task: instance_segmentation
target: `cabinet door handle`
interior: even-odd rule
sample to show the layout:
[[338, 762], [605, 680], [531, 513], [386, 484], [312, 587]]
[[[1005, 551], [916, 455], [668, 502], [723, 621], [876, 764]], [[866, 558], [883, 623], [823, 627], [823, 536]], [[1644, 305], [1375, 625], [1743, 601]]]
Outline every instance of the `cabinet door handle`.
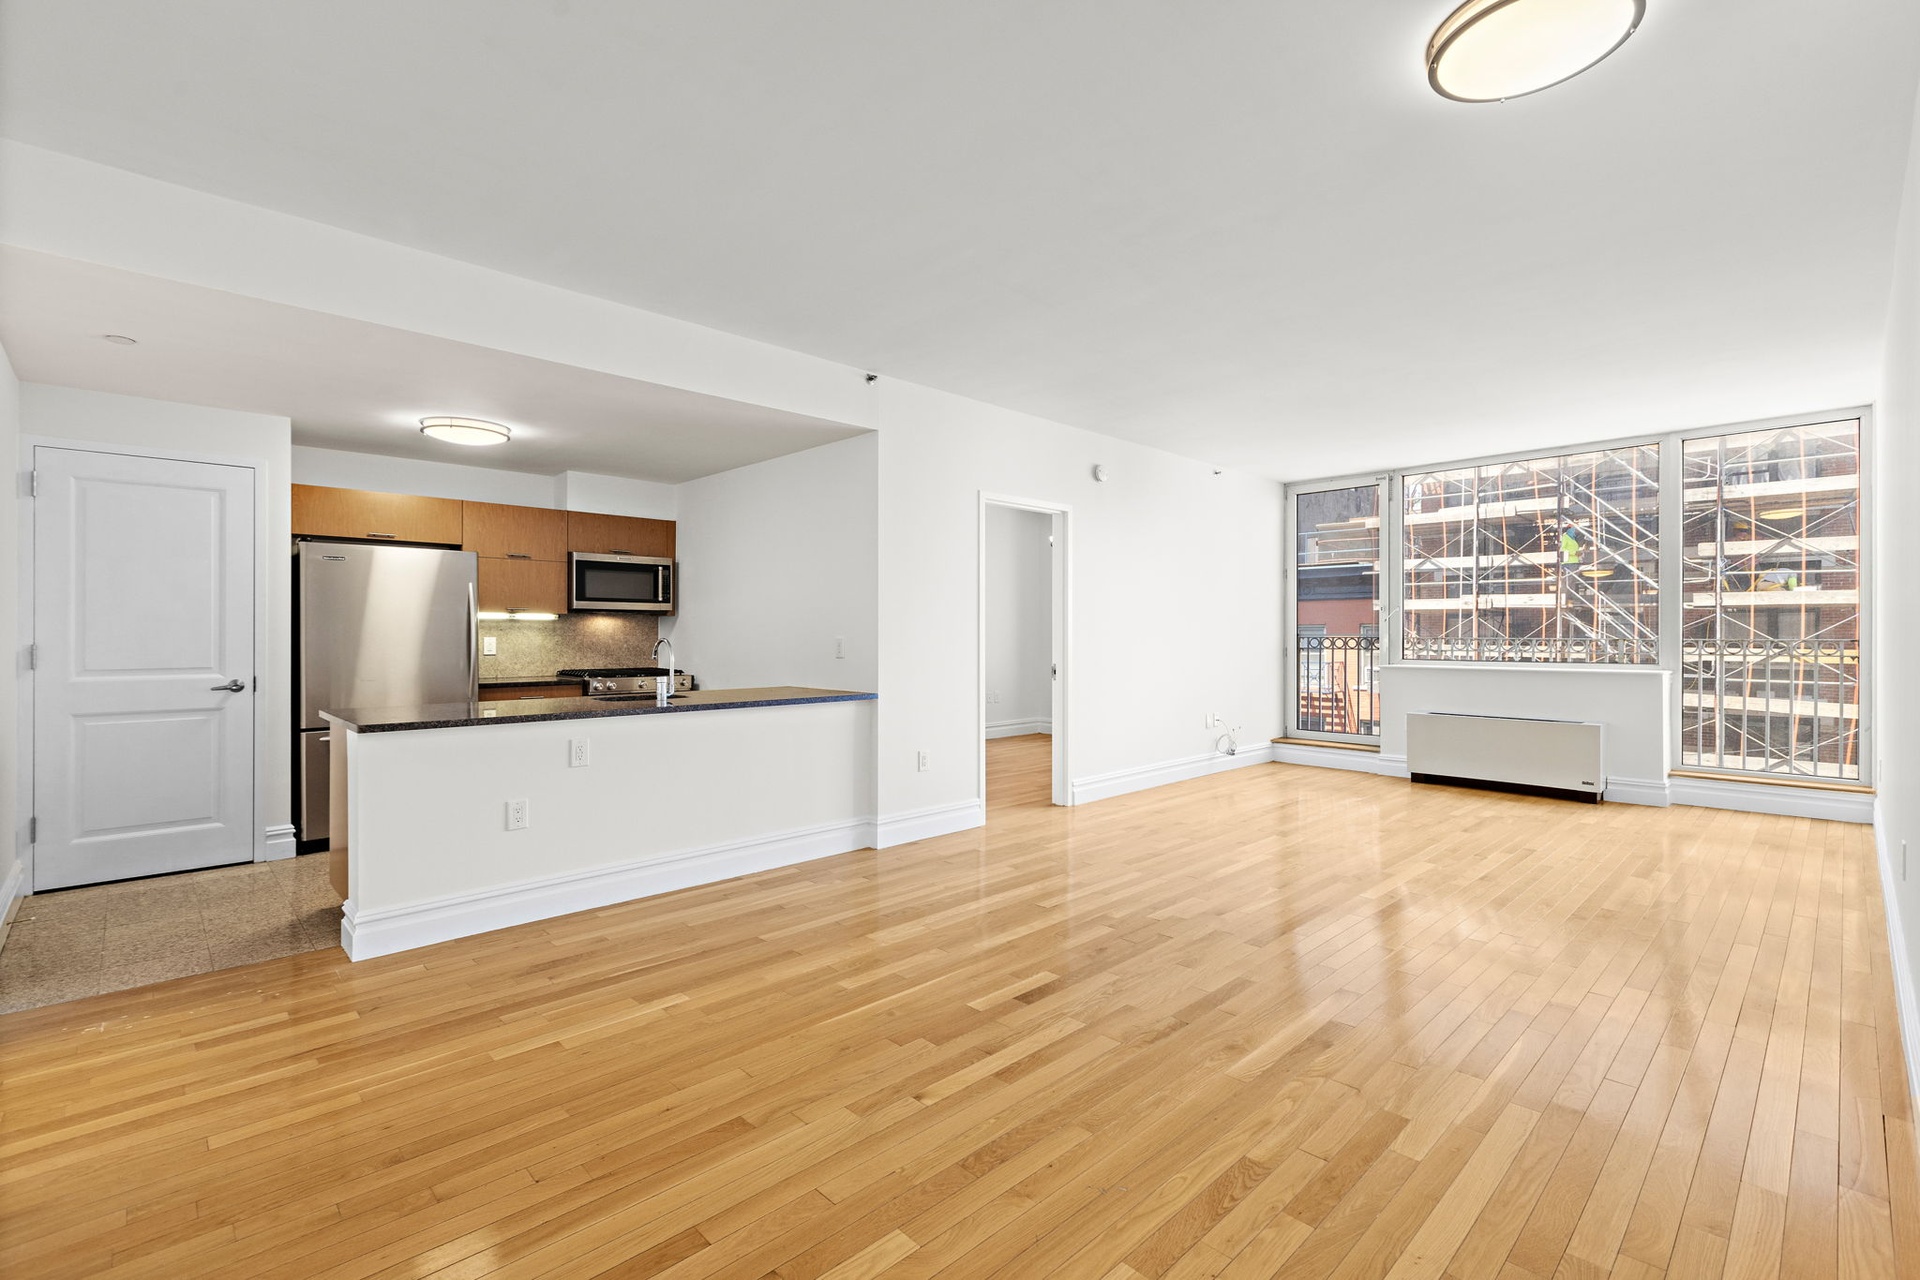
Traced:
[[378, 539], [393, 540], [397, 538], [397, 535], [389, 533], [368, 532], [365, 536], [371, 539]]
[[530, 554], [520, 553], [507, 553], [504, 558], [515, 560], [530, 560], [534, 558]]
[[612, 548], [608, 550], [610, 554], [623, 555], [630, 555], [635, 553], [633, 553], [624, 549]]

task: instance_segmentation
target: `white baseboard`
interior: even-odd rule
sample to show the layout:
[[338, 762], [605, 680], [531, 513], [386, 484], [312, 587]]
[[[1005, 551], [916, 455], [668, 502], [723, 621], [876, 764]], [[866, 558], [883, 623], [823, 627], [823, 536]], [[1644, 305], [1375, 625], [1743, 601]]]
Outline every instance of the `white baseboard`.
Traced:
[[1388, 758], [1377, 752], [1348, 750], [1286, 743], [1271, 745], [1272, 758], [1279, 763], [1361, 772], [1383, 776], [1405, 776], [1404, 757]]
[[985, 805], [979, 798], [881, 817], [872, 824], [871, 847], [881, 849], [985, 826]]
[[1273, 760], [1272, 744], [1262, 743], [1242, 748], [1236, 755], [1230, 756], [1216, 752], [1074, 780], [1070, 788], [1071, 801], [1075, 806], [1252, 765], [1268, 763]]
[[351, 959], [357, 961], [758, 872], [870, 847], [874, 823], [858, 820], [724, 844], [650, 860], [525, 881], [513, 885], [367, 913], [359, 912], [350, 899], [344, 906], [340, 943]]
[[1052, 734], [1052, 724], [1050, 718], [1032, 718], [1026, 719], [995, 722], [988, 722], [985, 729], [985, 738], [992, 739], [1033, 734]]
[[1671, 788], [1668, 780], [1631, 779], [1608, 776], [1604, 791], [1604, 800], [1610, 803], [1621, 803], [1655, 807], [1668, 807], [1672, 802]]
[[1892, 853], [1888, 846], [1880, 806], [1875, 802], [1875, 844], [1880, 873], [1894, 987], [1911, 1093], [1916, 1103], [1920, 1105], [1920, 995], [1916, 991], [1916, 978], [1908, 963], [1913, 952], [1909, 949], [1895, 884], [1895, 870]]
[[15, 856], [11, 862], [4, 879], [0, 879], [0, 948], [3, 948], [19, 905], [28, 894], [24, 861]]
[[266, 827], [262, 852], [256, 860], [261, 862], [287, 859], [295, 856], [297, 852], [297, 829], [290, 823]]
[[1672, 804], [1864, 824], [1874, 822], [1874, 796], [1867, 793], [1831, 791], [1814, 788], [1777, 786], [1739, 781], [1674, 776], [1668, 780]]

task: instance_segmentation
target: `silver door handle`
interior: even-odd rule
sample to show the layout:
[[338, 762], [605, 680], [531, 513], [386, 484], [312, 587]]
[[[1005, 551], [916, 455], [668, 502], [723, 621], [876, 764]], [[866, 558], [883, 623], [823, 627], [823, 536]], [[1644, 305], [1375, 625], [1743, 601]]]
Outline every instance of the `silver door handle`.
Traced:
[[224, 684], [212, 686], [211, 691], [223, 691], [235, 693], [244, 692], [248, 686], [240, 678], [235, 678]]

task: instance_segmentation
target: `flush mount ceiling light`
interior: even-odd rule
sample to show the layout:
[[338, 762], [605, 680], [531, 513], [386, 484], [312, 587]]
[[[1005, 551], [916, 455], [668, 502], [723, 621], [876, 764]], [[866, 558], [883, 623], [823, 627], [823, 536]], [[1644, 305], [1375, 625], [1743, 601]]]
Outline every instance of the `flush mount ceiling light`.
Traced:
[[137, 345], [137, 339], [125, 335], [115, 334], [105, 334], [101, 336], [106, 341], [118, 345]]
[[506, 443], [512, 438], [510, 429], [497, 423], [461, 417], [437, 416], [421, 419], [421, 433], [444, 442], [468, 446], [485, 446]]
[[1464, 102], [1501, 101], [1537, 92], [1568, 80], [1608, 57], [1634, 33], [1644, 16], [1645, 0], [1466, 0], [1440, 25], [1428, 46], [1427, 62], [1430, 85], [1444, 97]]

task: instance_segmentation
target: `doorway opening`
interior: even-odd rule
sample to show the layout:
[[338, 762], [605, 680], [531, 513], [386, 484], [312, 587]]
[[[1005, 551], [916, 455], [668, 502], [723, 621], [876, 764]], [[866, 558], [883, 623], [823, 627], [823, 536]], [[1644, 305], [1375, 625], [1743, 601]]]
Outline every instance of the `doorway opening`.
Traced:
[[1051, 504], [983, 495], [980, 518], [980, 679], [981, 793], [990, 807], [1071, 804], [1067, 724], [1068, 508]]

